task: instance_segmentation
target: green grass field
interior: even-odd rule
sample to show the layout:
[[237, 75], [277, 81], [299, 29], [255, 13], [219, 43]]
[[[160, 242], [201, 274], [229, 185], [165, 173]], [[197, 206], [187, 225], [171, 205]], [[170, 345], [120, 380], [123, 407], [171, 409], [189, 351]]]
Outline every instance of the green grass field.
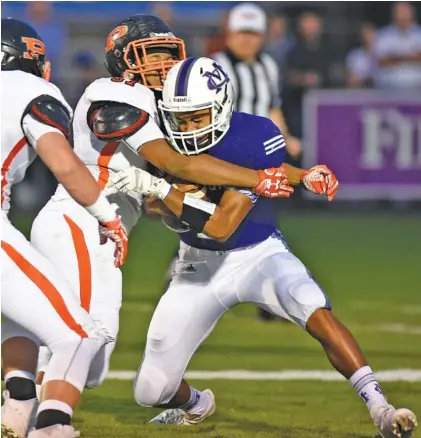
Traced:
[[[329, 295], [335, 312], [353, 331], [362, 346], [373, 369], [421, 369], [421, 217], [377, 214], [369, 215], [350, 214], [342, 215], [304, 213], [285, 213], [281, 227], [294, 252], [305, 262]], [[212, 388], [217, 398], [217, 413], [200, 426], [188, 428], [163, 428], [144, 424], [159, 411], [139, 407], [133, 402], [131, 381], [107, 380], [102, 387], [86, 392], [75, 418], [76, 425], [85, 437], [94, 438], [210, 436], [222, 438], [253, 437], [282, 437], [367, 438], [377, 435], [366, 409], [347, 382], [289, 381], [192, 381], [199, 389]], [[288, 323], [257, 321], [255, 308], [243, 304], [226, 315], [192, 360], [189, 370], [216, 370], [239, 369], [255, 370], [312, 369], [331, 370], [318, 344], [300, 329]], [[160, 294], [167, 264], [177, 243], [176, 236], [160, 224], [142, 221], [131, 236], [128, 262], [124, 268], [124, 299], [121, 317], [121, 330], [112, 364], [112, 370], [136, 370], [142, 356], [148, 323]], [[421, 382], [390, 382], [381, 385], [393, 404], [410, 407], [421, 417]]]

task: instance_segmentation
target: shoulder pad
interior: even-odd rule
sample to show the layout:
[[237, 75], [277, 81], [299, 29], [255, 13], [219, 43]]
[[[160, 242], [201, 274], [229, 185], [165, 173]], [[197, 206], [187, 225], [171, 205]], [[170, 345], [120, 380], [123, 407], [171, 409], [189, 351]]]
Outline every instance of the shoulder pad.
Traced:
[[149, 114], [140, 109], [124, 103], [112, 102], [100, 102], [102, 103], [92, 104], [87, 113], [87, 121], [91, 130], [98, 139], [103, 140], [120, 140], [131, 136], [141, 129], [149, 121]]
[[62, 132], [65, 137], [68, 138], [70, 134], [71, 120], [71, 114], [64, 104], [51, 95], [43, 94], [32, 100], [26, 108], [23, 114], [21, 122], [26, 115], [29, 114], [36, 120], [42, 123], [55, 128]]
[[156, 112], [157, 113], [156, 103], [154, 94], [151, 90], [140, 84], [129, 81], [119, 80], [122, 78], [101, 78], [89, 85], [85, 92], [85, 97], [90, 103], [105, 101], [124, 103], [143, 110], [150, 114], [153, 118]]

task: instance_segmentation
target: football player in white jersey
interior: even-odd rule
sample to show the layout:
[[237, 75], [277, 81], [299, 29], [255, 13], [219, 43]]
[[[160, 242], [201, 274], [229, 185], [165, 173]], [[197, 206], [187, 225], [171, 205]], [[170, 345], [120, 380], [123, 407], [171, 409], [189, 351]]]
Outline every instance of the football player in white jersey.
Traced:
[[[321, 344], [329, 361], [350, 383], [369, 409], [370, 415], [383, 438], [412, 438], [416, 424], [415, 414], [406, 408], [396, 409], [384, 397], [377, 380], [352, 334], [333, 314], [328, 299], [305, 266], [290, 250], [277, 226], [272, 200], [260, 198], [249, 190], [232, 187], [208, 187], [205, 200], [180, 192], [164, 179], [159, 179], [140, 169], [120, 172], [110, 181], [120, 190], [126, 189], [153, 196], [190, 228], [179, 234], [180, 242], [179, 256], [168, 291], [162, 297], [151, 320], [143, 359], [135, 381], [134, 392], [136, 401], [143, 406], [178, 408], [165, 411], [151, 421], [152, 423], [190, 425], [201, 422], [215, 411], [215, 398], [211, 390], [199, 391], [183, 381], [183, 374], [192, 356], [227, 310], [242, 302], [254, 303], [279, 316], [286, 318], [304, 329]], [[282, 133], [269, 119], [233, 111], [233, 91], [229, 77], [217, 62], [208, 58], [190, 58], [171, 68], [163, 90], [163, 99], [159, 104], [173, 147], [182, 154], [206, 153], [238, 164], [253, 167], [267, 166], [284, 161], [285, 148]], [[312, 191], [312, 180], [316, 179], [325, 188], [321, 193], [331, 196], [338, 184], [331, 170], [324, 178], [298, 168]], [[269, 294], [262, 288], [263, 284], [272, 284], [274, 292]], [[181, 80], [188, 74], [187, 87], [180, 87]]]
[[[22, 22], [12, 19], [1, 19], [2, 115], [1, 144], [2, 152], [1, 183], [2, 231], [1, 252], [2, 370], [6, 388], [5, 401], [2, 407], [2, 437], [26, 438], [31, 414], [36, 404], [34, 376], [36, 369], [39, 342], [47, 345], [52, 352], [52, 358], [44, 379], [43, 394], [38, 411], [35, 430], [29, 433], [30, 438], [53, 437], [74, 437], [74, 430], [70, 423], [71, 416], [85, 384], [90, 364], [98, 351], [108, 340], [108, 335], [101, 325], [93, 321], [79, 303], [66, 280], [47, 258], [40, 254], [8, 220], [12, 186], [23, 179], [27, 169], [38, 154], [76, 203], [98, 225], [102, 225], [102, 237], [109, 237], [114, 243], [109, 242], [110, 249], [116, 252], [115, 265], [123, 264], [127, 251], [127, 236], [113, 207], [102, 193], [98, 184], [81, 160], [75, 155], [68, 141], [72, 111], [58, 88], [48, 82], [49, 64], [46, 60], [44, 44], [33, 28]], [[43, 231], [44, 239], [51, 239], [46, 227]]]
[[[277, 168], [257, 171], [236, 166], [209, 156], [186, 157], [174, 151], [164, 138], [160, 128], [155, 95], [160, 92], [168, 70], [185, 57], [184, 42], [174, 36], [167, 24], [157, 17], [146, 15], [136, 15], [123, 21], [109, 33], [106, 43], [106, 65], [112, 77], [98, 79], [88, 86], [76, 107], [73, 124], [74, 151], [87, 166], [104, 190], [110, 177], [119, 171], [133, 167], [143, 167], [145, 159], [161, 170], [181, 178], [204, 184], [228, 184], [253, 188], [266, 197], [290, 196], [278, 183], [283, 180], [283, 171]], [[112, 265], [112, 249], [100, 245], [96, 239], [97, 225], [83, 209], [73, 201], [63, 186], [61, 184], [50, 201], [41, 211], [34, 222], [31, 234], [31, 243], [56, 266], [73, 286], [83, 307], [96, 319], [100, 319], [114, 339], [117, 335], [119, 324], [119, 310], [121, 305], [122, 285], [121, 271]], [[117, 205], [125, 229], [129, 233], [141, 215], [141, 197], [128, 193], [109, 193], [105, 190], [105, 194], [111, 202]], [[103, 348], [94, 360], [88, 377], [87, 386], [92, 387], [99, 385], [105, 377], [115, 343], [110, 343]], [[40, 371], [44, 370], [48, 361], [48, 352], [44, 349], [40, 357]], [[45, 229], [56, 238], [45, 239]]]

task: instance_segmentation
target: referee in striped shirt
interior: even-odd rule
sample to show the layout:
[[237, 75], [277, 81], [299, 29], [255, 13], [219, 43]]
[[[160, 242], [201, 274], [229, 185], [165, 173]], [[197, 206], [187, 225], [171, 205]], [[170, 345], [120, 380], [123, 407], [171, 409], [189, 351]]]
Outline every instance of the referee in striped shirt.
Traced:
[[228, 21], [228, 32], [226, 44], [226, 50], [211, 55], [227, 72], [234, 86], [236, 98], [235, 109], [238, 111], [270, 118], [280, 129], [286, 139], [287, 150], [292, 157], [297, 157], [301, 151], [301, 144], [298, 139], [289, 135], [282, 112], [279, 86], [280, 80], [278, 66], [275, 61], [269, 54], [262, 52], [262, 47], [264, 43], [267, 28], [265, 12], [258, 6], [252, 3], [241, 3], [230, 10]]

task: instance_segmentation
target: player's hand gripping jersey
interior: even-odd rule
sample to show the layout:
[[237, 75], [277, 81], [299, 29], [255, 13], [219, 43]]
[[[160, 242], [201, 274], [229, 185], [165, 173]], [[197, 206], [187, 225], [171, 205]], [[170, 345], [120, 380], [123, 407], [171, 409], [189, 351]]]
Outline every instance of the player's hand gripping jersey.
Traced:
[[2, 110], [1, 151], [2, 156], [1, 179], [1, 202], [2, 210], [7, 213], [10, 207], [10, 199], [11, 189], [13, 185], [20, 182], [24, 177], [27, 169], [36, 157], [37, 140], [43, 135], [50, 132], [59, 133], [67, 137], [69, 134], [72, 111], [58, 88], [52, 84], [34, 75], [20, 71], [2, 71]]

